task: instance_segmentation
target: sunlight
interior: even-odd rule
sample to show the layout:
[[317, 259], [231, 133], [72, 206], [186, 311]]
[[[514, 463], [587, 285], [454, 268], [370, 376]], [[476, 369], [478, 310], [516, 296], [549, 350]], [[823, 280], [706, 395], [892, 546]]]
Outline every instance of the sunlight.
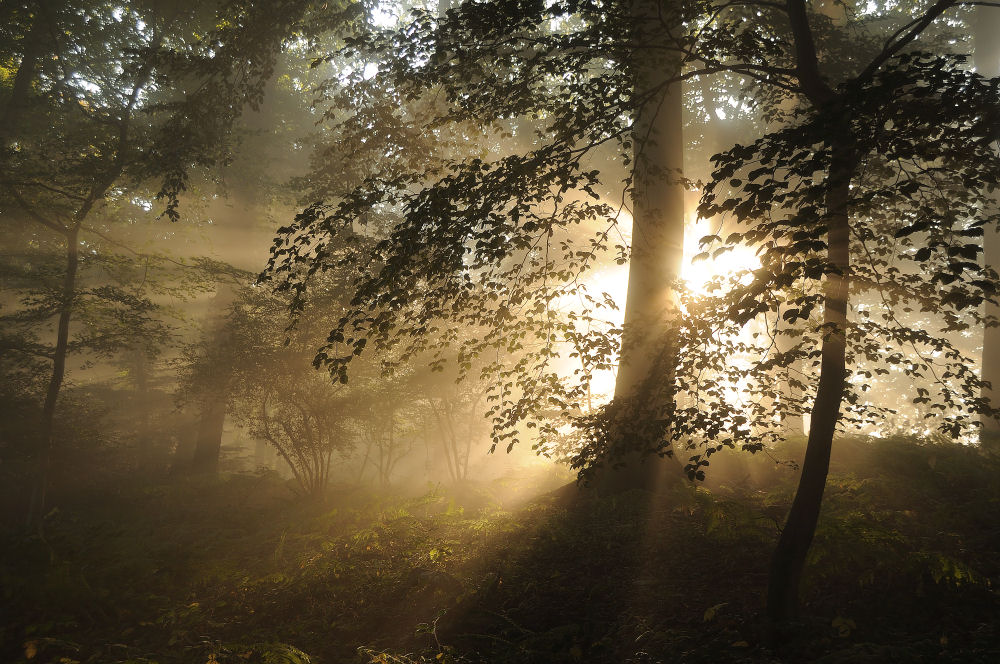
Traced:
[[[692, 260], [704, 250], [699, 246], [699, 239], [718, 231], [711, 227], [711, 220], [690, 218], [685, 227], [685, 246], [681, 277], [685, 285], [696, 298], [710, 295], [712, 279], [716, 277], [729, 277], [742, 271], [757, 269], [760, 265], [759, 258], [751, 247], [737, 246], [714, 258]], [[612, 313], [612, 323], [619, 326], [624, 320], [628, 289], [629, 264], [609, 266], [595, 271], [587, 281], [595, 293], [605, 293], [616, 303], [618, 310]], [[591, 392], [595, 402], [603, 403], [610, 400], [614, 392], [616, 375], [614, 371], [600, 371], [593, 375]], [[622, 212], [623, 226], [627, 228], [631, 226], [631, 220], [626, 212]], [[739, 386], [734, 386], [734, 393], [739, 391]]]
[[710, 281], [716, 277], [729, 277], [744, 271], [754, 270], [760, 267], [760, 260], [753, 248], [743, 245], [739, 245], [715, 257], [695, 260], [695, 256], [705, 251], [699, 244], [700, 238], [720, 232], [718, 228], [712, 228], [711, 220], [699, 219], [686, 225], [685, 234], [684, 261], [681, 274], [683, 280], [688, 289], [698, 296], [708, 295], [710, 291]]
[[[717, 231], [711, 227], [710, 220], [699, 219], [686, 224], [685, 235], [684, 259], [681, 272], [681, 278], [688, 289], [697, 295], [702, 296], [709, 294], [709, 282], [715, 277], [727, 277], [745, 270], [753, 270], [760, 267], [760, 261], [752, 247], [738, 246], [714, 258], [696, 260], [692, 259], [704, 250], [698, 245], [700, 239]], [[613, 299], [619, 308], [619, 315], [623, 321], [628, 288], [629, 265], [611, 266], [594, 272], [589, 281], [596, 291], [606, 293]], [[626, 217], [626, 226], [630, 225]]]

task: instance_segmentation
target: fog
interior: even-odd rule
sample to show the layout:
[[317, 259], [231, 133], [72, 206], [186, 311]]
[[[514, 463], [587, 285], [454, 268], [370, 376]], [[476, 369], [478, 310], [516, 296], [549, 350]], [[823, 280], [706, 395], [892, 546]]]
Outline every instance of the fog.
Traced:
[[414, 664], [420, 662], [991, 661], [1000, 656], [996, 511], [1000, 420], [992, 386], [1000, 379], [1000, 198], [1000, 9], [985, 3], [676, 2], [256, 2], [24, 2], [0, 6], [0, 647], [0, 660], [15, 662], [348, 662]]

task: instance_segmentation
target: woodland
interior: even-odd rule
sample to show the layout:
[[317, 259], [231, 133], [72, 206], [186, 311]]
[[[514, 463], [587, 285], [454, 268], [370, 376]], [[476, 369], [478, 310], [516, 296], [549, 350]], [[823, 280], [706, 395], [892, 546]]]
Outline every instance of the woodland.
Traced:
[[940, 0], [170, 0], [3, 0], [0, 20], [0, 662], [59, 664], [293, 664], [799, 662], [1000, 662], [1000, 406], [993, 397], [1000, 368], [1000, 2]]

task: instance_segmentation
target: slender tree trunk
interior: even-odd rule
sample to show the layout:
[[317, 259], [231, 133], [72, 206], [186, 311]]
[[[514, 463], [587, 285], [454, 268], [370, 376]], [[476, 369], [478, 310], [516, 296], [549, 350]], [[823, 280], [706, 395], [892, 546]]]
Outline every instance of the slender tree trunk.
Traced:
[[131, 354], [136, 406], [138, 411], [135, 415], [137, 422], [136, 461], [137, 466], [142, 472], [151, 468], [153, 459], [152, 451], [153, 447], [151, 438], [153, 434], [152, 419], [152, 392], [150, 388], [149, 359], [142, 347], [132, 349]]
[[381, 483], [383, 487], [388, 487], [390, 483], [390, 479], [396, 443], [394, 434], [395, 422], [394, 411], [391, 411], [389, 416], [386, 452], [384, 456], [384, 463], [380, 463], [380, 471]]
[[[806, 558], [817, 524], [829, 466], [833, 438], [839, 418], [845, 385], [847, 312], [849, 287], [849, 186], [855, 170], [855, 158], [849, 145], [834, 145], [830, 172], [830, 188], [827, 195], [828, 255], [829, 263], [837, 272], [826, 276], [824, 307], [824, 337], [822, 347], [820, 381], [812, 412], [808, 443], [797, 492], [771, 562], [767, 601], [767, 616], [772, 633], [769, 638], [776, 639], [776, 633], [797, 611], [799, 586]], [[845, 127], [839, 135], [848, 136]]]
[[457, 464], [457, 458], [453, 462], [452, 453], [453, 445], [445, 426], [442, 415], [438, 409], [434, 404], [433, 399], [428, 399], [433, 414], [437, 422], [440, 440], [447, 465], [449, 475], [453, 483], [457, 483], [459, 479]]
[[[803, 414], [788, 414], [786, 404], [800, 400], [802, 397], [800, 389], [791, 384], [791, 379], [801, 376], [802, 360], [796, 360], [787, 366], [785, 370], [786, 376], [781, 382], [779, 396], [782, 402], [781, 406], [785, 415], [781, 423], [781, 429], [786, 436], [802, 436], [805, 431]], [[781, 327], [794, 326], [779, 319], [775, 343], [778, 351], [784, 353], [788, 352], [794, 348], [797, 342], [797, 338], [785, 334], [788, 330]]]
[[[56, 345], [53, 354], [53, 366], [43, 407], [39, 447], [36, 452], [34, 485], [32, 491], [27, 518], [27, 526], [40, 528], [45, 512], [52, 453], [56, 406], [65, 375], [69, 341], [69, 331], [76, 291], [76, 283], [79, 265], [79, 223], [66, 232], [66, 263], [61, 292], [57, 331]], [[90, 210], [88, 205], [84, 215]]]
[[680, 83], [665, 84], [680, 72], [681, 62], [675, 55], [643, 47], [651, 41], [664, 42], [669, 38], [663, 31], [657, 4], [647, 0], [632, 0], [632, 14], [636, 21], [635, 38], [638, 42], [635, 58], [636, 95], [649, 98], [642, 105], [633, 127], [634, 163], [632, 189], [633, 215], [632, 238], [623, 340], [614, 397], [621, 414], [618, 424], [620, 440], [611, 441], [624, 452], [617, 461], [623, 461], [626, 467], [609, 478], [611, 490], [651, 486], [659, 464], [651, 463], [646, 452], [658, 446], [658, 433], [649, 420], [663, 417], [673, 398], [672, 388], [677, 349], [670, 329], [677, 307], [673, 284], [680, 277], [683, 255], [684, 227], [684, 188], [681, 178], [683, 163], [682, 96]]
[[[982, 76], [993, 77], [1000, 76], [1000, 8], [980, 6], [975, 9], [974, 50], [976, 69]], [[984, 390], [983, 396], [988, 399], [992, 408], [1000, 407], [995, 396], [1000, 390], [1000, 327], [985, 327], [983, 337], [982, 370], [981, 377], [992, 384], [993, 388]], [[986, 265], [1000, 270], [1000, 229], [987, 227], [984, 236], [984, 260]], [[981, 446], [994, 452], [1000, 452], [1000, 421], [985, 414], [982, 419]], [[987, 302], [985, 306], [985, 314], [1000, 320], [1000, 305]], [[1000, 206], [1000, 198], [995, 198], [995, 204]]]

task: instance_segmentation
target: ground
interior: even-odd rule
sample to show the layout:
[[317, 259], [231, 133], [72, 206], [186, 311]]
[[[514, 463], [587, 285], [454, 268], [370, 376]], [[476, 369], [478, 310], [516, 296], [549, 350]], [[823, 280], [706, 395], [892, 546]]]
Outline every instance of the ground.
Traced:
[[[795, 472], [765, 457], [731, 458], [705, 486], [683, 485], [655, 494], [639, 491], [603, 497], [571, 485], [555, 489], [538, 478], [432, 487], [400, 496], [370, 489], [340, 489], [322, 505], [297, 501], [278, 477], [265, 473], [179, 481], [136, 479], [62, 495], [41, 536], [9, 528], [2, 538], [3, 662], [76, 662], [275, 662], [455, 662], [525, 663], [544, 662], [1000, 662], [1000, 604], [995, 589], [1000, 576], [1000, 464], [971, 448], [909, 440], [847, 440], [840, 441], [803, 589], [801, 617], [778, 650], [760, 645], [760, 616], [769, 555], [794, 487]], [[794, 458], [801, 448], [792, 443], [775, 457]]]

